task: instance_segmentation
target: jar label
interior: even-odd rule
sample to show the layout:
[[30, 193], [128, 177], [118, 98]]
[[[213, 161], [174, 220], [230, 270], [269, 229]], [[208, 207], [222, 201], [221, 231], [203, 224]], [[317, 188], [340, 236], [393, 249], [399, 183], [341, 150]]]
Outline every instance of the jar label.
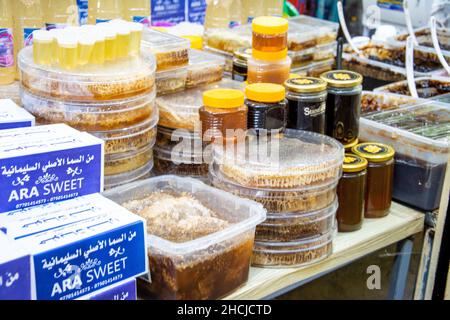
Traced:
[[305, 107], [304, 111], [304, 115], [307, 117], [315, 117], [320, 116], [324, 114], [326, 109], [326, 104], [324, 103], [321, 103], [317, 104], [311, 104], [311, 106], [309, 107]]
[[150, 27], [151, 25], [150, 21], [150, 17], [146, 16], [133, 16], [133, 22], [135, 22], [143, 24], [145, 26]]
[[24, 28], [23, 31], [23, 35], [24, 43], [23, 41], [24, 47], [25, 47], [33, 45], [33, 32], [37, 30], [40, 30], [40, 28]]
[[14, 46], [12, 29], [10, 28], [0, 28], [0, 68], [5, 68], [12, 67], [14, 64]]

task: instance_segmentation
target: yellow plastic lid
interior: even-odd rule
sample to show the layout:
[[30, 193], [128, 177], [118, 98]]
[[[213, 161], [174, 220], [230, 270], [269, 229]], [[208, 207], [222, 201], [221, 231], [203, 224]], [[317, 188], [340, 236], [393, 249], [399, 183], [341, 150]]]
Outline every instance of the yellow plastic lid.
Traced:
[[362, 171], [366, 169], [368, 165], [368, 161], [366, 159], [356, 155], [352, 154], [346, 153], [344, 159], [343, 167], [343, 171], [349, 173], [354, 172], [358, 172]]
[[261, 102], [265, 102], [269, 103], [282, 101], [285, 97], [285, 88], [281, 85], [269, 83], [256, 83], [248, 85], [245, 89], [245, 93], [248, 99], [251, 100]]
[[253, 58], [260, 60], [269, 61], [273, 61], [285, 59], [287, 56], [287, 48], [283, 50], [276, 52], [265, 52], [253, 49], [252, 50], [252, 54]]
[[253, 18], [252, 27], [253, 32], [257, 33], [270, 35], [286, 33], [288, 30], [288, 20], [280, 17], [268, 16], [262, 16], [254, 19]]
[[190, 35], [182, 36], [182, 38], [190, 40], [191, 48], [193, 49], [202, 50], [203, 48], [203, 40], [201, 36]]
[[242, 91], [234, 89], [214, 89], [212, 90], [208, 90], [203, 93], [203, 103], [205, 107], [224, 109], [238, 108], [244, 104], [244, 95]]

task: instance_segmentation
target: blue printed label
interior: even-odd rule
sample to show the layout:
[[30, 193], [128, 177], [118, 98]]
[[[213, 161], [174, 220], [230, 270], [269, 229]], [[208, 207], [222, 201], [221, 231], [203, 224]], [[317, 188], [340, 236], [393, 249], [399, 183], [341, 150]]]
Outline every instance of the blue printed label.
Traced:
[[108, 22], [112, 20], [110, 19], [96, 19], [96, 24], [101, 23]]
[[152, 25], [163, 25], [167, 23], [172, 24], [176, 24], [180, 22], [185, 21], [186, 17], [185, 16], [185, 2], [180, 0], [157, 0], [151, 1], [152, 11], [151, 9], [152, 15]]
[[87, 24], [88, 16], [88, 0], [77, 0], [78, 9], [79, 15], [79, 24], [82, 25]]
[[112, 300], [116, 301], [135, 300], [137, 299], [136, 289], [136, 279], [128, 282], [121, 285], [117, 285], [117, 286], [98, 294], [91, 297], [90, 300]]
[[[60, 151], [55, 151], [37, 155], [31, 155], [9, 158], [0, 160], [0, 184], [2, 188], [0, 195], [0, 212], [7, 212], [47, 203], [61, 201], [89, 194], [101, 192], [101, 185], [102, 145], [89, 146]], [[20, 150], [21, 146], [16, 146]]]
[[0, 262], [0, 300], [31, 300], [31, 290], [30, 267], [30, 256], [26, 256], [21, 258], [8, 262], [1, 264]]
[[[72, 300], [133, 277], [137, 277], [146, 271], [146, 262], [144, 230], [143, 222], [138, 222], [122, 228], [93, 237], [34, 256], [34, 262], [36, 282], [36, 296], [38, 300]], [[97, 226], [93, 225], [89, 229], [93, 229]]]
[[402, 11], [403, 13], [403, 0], [378, 0], [377, 3], [378, 7], [391, 10], [398, 11]]
[[14, 65], [14, 50], [13, 33], [11, 28], [0, 28], [0, 68], [4, 68], [13, 67]]
[[46, 29], [48, 30], [59, 29], [63, 29], [67, 27], [69, 25], [65, 24], [61, 24], [49, 23], [44, 24], [46, 25]]
[[204, 24], [205, 19], [206, 5], [206, 1], [204, 0], [189, 0], [188, 3], [188, 21], [194, 23]]
[[33, 126], [33, 125], [32, 121], [23, 121], [19, 122], [14, 122], [4, 123], [0, 123], [0, 130], [9, 129], [20, 128], [25, 127], [29, 127]]
[[23, 29], [24, 41], [24, 47], [30, 46], [33, 45], [33, 32], [40, 29], [41, 28], [25, 28]]
[[133, 16], [133, 22], [135, 22], [143, 24], [145, 26], [150, 27], [151, 25], [150, 17], [138, 16]]

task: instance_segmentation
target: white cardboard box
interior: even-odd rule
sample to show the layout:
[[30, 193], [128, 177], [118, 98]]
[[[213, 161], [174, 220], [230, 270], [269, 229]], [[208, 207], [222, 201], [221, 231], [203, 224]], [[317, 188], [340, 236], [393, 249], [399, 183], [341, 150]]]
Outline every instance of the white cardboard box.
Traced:
[[9, 129], [19, 128], [24, 127], [30, 127], [35, 125], [35, 119], [33, 115], [32, 115], [24, 109], [16, 105], [12, 100], [8, 99], [0, 99], [0, 130]]
[[78, 300], [105, 300], [122, 301], [137, 300], [137, 282], [135, 278], [131, 279], [104, 289], [100, 291], [84, 297], [83, 297]]

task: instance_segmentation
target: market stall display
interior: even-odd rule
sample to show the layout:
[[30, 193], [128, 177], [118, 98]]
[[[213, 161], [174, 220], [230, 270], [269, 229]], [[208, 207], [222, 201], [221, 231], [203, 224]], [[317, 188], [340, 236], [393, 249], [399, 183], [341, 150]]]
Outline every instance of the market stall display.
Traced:
[[[437, 98], [443, 95], [450, 93], [450, 82], [449, 78], [441, 77], [419, 77], [414, 80], [416, 85], [416, 89], [419, 97], [424, 99]], [[394, 83], [388, 85], [377, 88], [373, 91], [378, 92], [389, 92], [403, 95], [410, 96], [410, 92], [408, 86], [407, 81], [402, 81]]]

